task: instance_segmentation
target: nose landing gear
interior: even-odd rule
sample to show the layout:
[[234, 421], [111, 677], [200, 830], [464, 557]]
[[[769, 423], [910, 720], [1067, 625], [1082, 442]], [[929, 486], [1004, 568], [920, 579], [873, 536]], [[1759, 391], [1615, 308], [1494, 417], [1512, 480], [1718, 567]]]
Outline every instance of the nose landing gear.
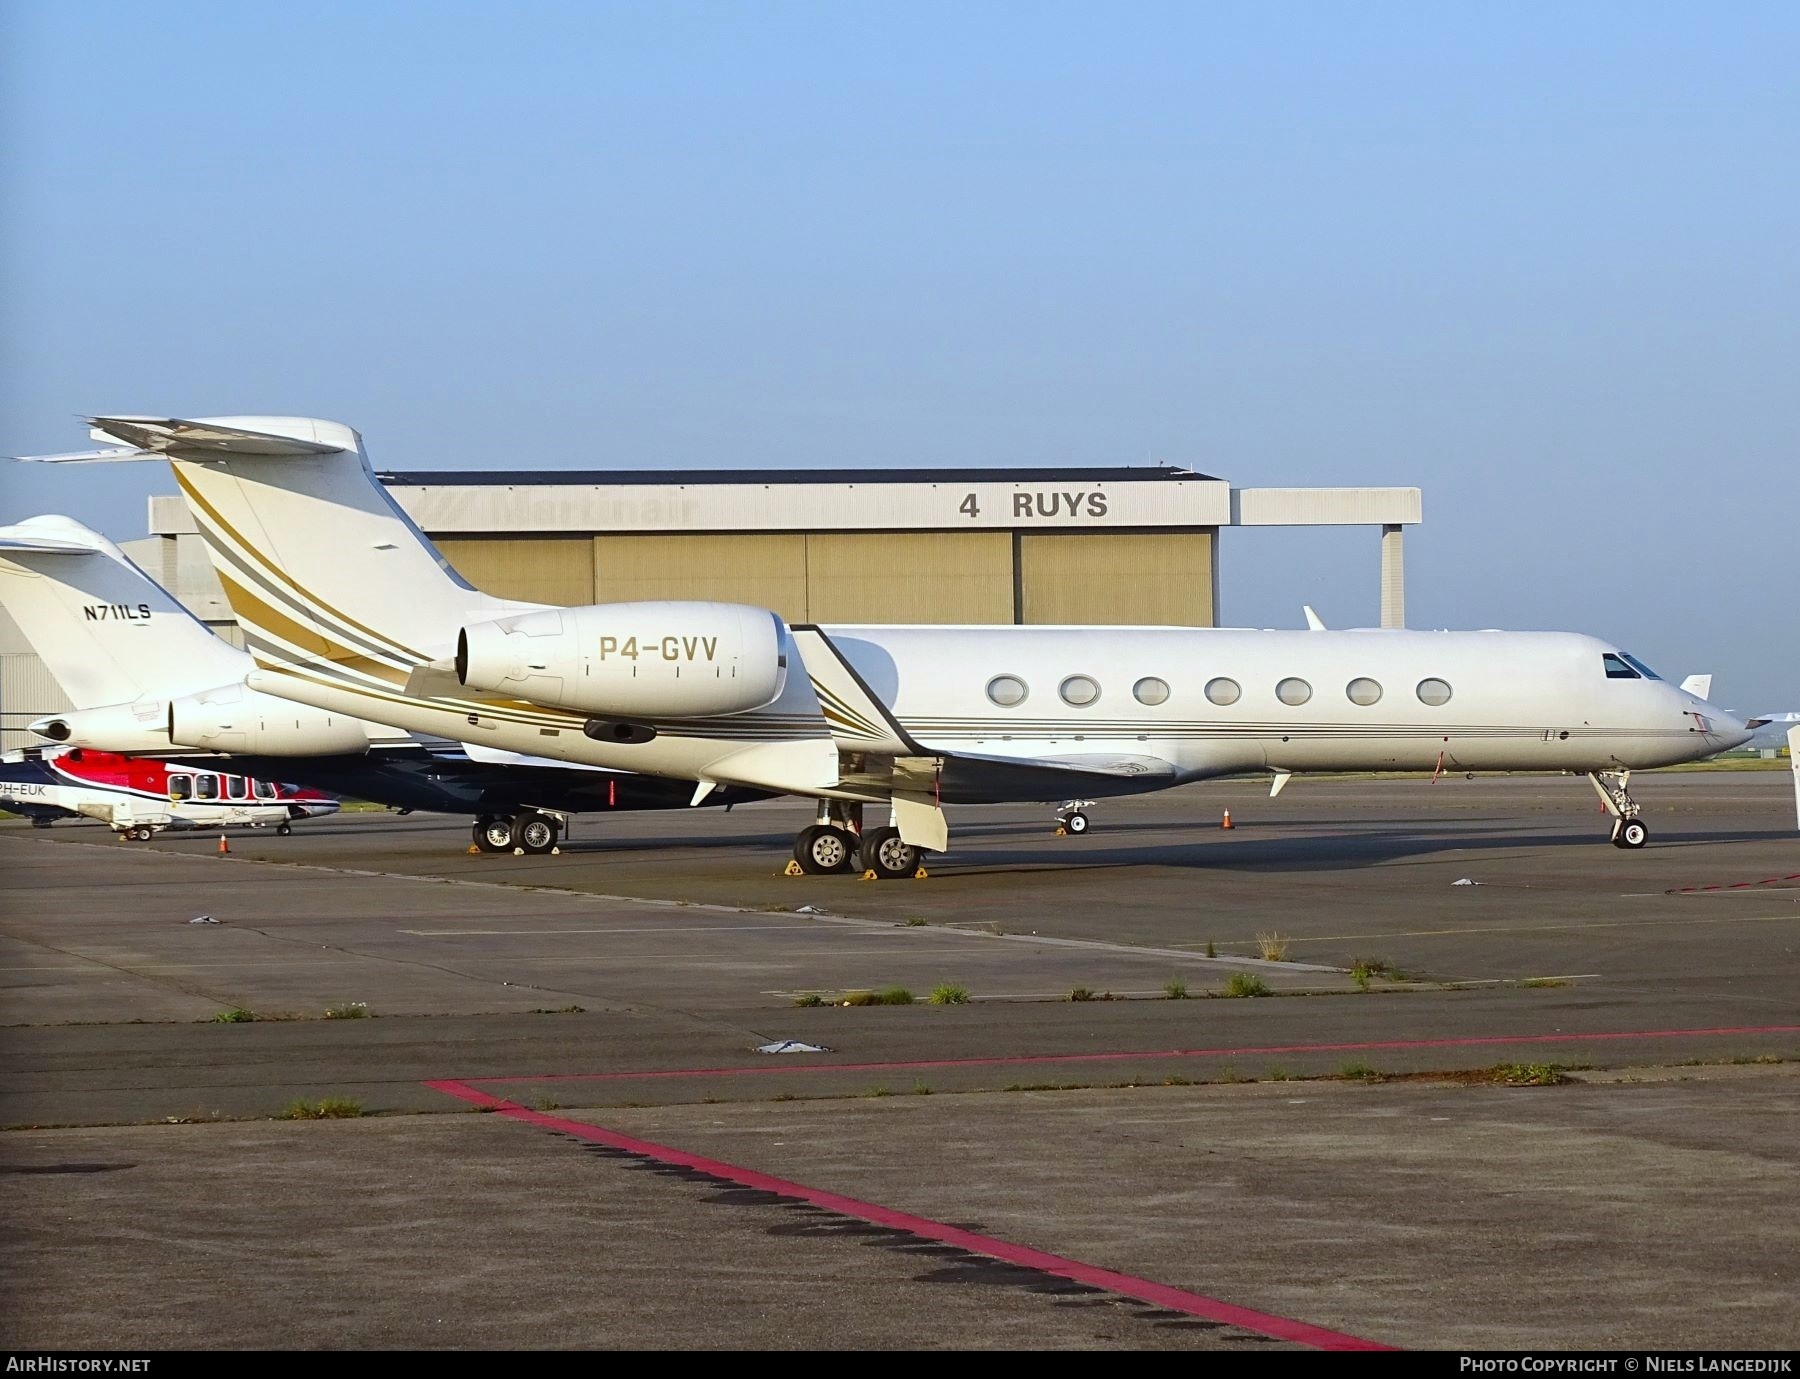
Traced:
[[1613, 820], [1610, 840], [1615, 847], [1630, 850], [1642, 849], [1648, 842], [1648, 829], [1639, 817], [1641, 808], [1630, 796], [1628, 788], [1630, 770], [1613, 772], [1601, 771], [1589, 773], [1589, 779]]

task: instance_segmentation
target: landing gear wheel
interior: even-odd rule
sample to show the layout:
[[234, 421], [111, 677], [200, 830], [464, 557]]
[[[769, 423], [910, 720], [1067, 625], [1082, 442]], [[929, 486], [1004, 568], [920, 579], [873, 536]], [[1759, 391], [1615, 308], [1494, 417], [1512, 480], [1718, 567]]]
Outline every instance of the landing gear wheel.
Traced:
[[547, 816], [533, 811], [526, 811], [518, 815], [513, 823], [514, 855], [547, 855], [557, 846], [558, 829], [554, 820]]
[[1622, 823], [1613, 841], [1616, 847], [1630, 850], [1641, 849], [1648, 843], [1648, 827], [1639, 819], [1628, 819]]
[[276, 832], [279, 836], [290, 836], [293, 832], [291, 823], [283, 822], [277, 825]]
[[852, 870], [857, 862], [858, 839], [848, 831], [834, 826], [815, 824], [802, 830], [797, 836], [793, 856], [803, 872], [810, 875], [841, 873]]
[[1080, 811], [1074, 811], [1061, 816], [1060, 822], [1063, 829], [1070, 835], [1079, 835], [1084, 834], [1090, 829], [1090, 821], [1088, 816]]
[[475, 845], [480, 851], [488, 853], [512, 852], [514, 840], [514, 827], [512, 819], [503, 817], [485, 816], [477, 820], [472, 829], [472, 838]]
[[897, 828], [889, 826], [868, 831], [862, 836], [860, 859], [863, 870], [873, 872], [879, 879], [898, 879], [912, 877], [920, 867], [921, 853], [918, 848], [904, 842]]
[[125, 836], [128, 840], [136, 842], [147, 842], [152, 838], [153, 834], [149, 828], [141, 826], [133, 826], [126, 831]]

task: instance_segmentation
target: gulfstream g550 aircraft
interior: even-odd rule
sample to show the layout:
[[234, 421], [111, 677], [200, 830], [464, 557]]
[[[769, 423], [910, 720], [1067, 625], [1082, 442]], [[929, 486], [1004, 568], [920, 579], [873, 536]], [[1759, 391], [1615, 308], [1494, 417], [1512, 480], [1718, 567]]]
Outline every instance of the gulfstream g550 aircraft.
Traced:
[[[913, 874], [923, 852], [947, 848], [943, 803], [1117, 796], [1230, 774], [1358, 769], [1460, 770], [1560, 769], [1588, 773], [1614, 819], [1613, 842], [1640, 848], [1648, 834], [1627, 788], [1629, 770], [1706, 757], [1745, 739], [1744, 725], [1598, 639], [1563, 633], [1247, 630], [1135, 627], [789, 625], [768, 609], [704, 602], [623, 602], [549, 608], [494, 599], [461, 581], [373, 477], [357, 432], [337, 422], [272, 416], [204, 419], [92, 418], [93, 436], [118, 447], [59, 460], [169, 459], [257, 663], [251, 687], [320, 708], [519, 752], [696, 781], [695, 799], [726, 783], [818, 798], [819, 820], [796, 839], [797, 864], [814, 873], [861, 864], [881, 877]], [[889, 823], [861, 829], [863, 805], [887, 804]]]

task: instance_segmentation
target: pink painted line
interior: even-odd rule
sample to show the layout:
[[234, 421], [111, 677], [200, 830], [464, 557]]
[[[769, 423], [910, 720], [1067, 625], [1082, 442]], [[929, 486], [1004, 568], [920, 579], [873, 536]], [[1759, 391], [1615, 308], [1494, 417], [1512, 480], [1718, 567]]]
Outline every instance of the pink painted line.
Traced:
[[1052, 1054], [848, 1063], [791, 1064], [779, 1061], [751, 1066], [556, 1074], [486, 1075], [461, 1079], [461, 1085], [534, 1082], [589, 1081], [599, 1082], [799, 1074], [881, 1072], [972, 1067], [1018, 1066], [1229, 1057], [1417, 1050], [1746, 1035], [1800, 1034], [1800, 1025], [1759, 1026], [1521, 1035], [1211, 1048]]
[[1781, 884], [1792, 881], [1800, 880], [1800, 873], [1768, 878], [1756, 881], [1746, 881], [1735, 883], [1717, 883], [1699, 886], [1691, 886], [1668, 889], [1664, 894], [1681, 894], [1728, 889], [1739, 889]]
[[663, 1163], [690, 1169], [752, 1189], [802, 1201], [829, 1212], [858, 1219], [1182, 1313], [1302, 1345], [1325, 1350], [1390, 1350], [1394, 1347], [1230, 1303], [1146, 1279], [1092, 1265], [894, 1209], [794, 1182], [592, 1125], [539, 1112], [480, 1091], [462, 1080], [430, 1080], [423, 1085], [514, 1120]]

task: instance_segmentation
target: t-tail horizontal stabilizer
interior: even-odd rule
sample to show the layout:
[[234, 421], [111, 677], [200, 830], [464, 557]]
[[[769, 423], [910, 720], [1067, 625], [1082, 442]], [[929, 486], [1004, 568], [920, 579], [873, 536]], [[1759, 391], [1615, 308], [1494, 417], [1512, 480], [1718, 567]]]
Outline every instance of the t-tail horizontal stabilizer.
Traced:
[[92, 451], [11, 458], [44, 463], [105, 463], [170, 457], [201, 458], [216, 454], [237, 457], [292, 458], [339, 453], [357, 448], [354, 430], [341, 424], [306, 418], [260, 417], [234, 417], [192, 420], [131, 416], [87, 418], [94, 440], [124, 442], [122, 446]]

